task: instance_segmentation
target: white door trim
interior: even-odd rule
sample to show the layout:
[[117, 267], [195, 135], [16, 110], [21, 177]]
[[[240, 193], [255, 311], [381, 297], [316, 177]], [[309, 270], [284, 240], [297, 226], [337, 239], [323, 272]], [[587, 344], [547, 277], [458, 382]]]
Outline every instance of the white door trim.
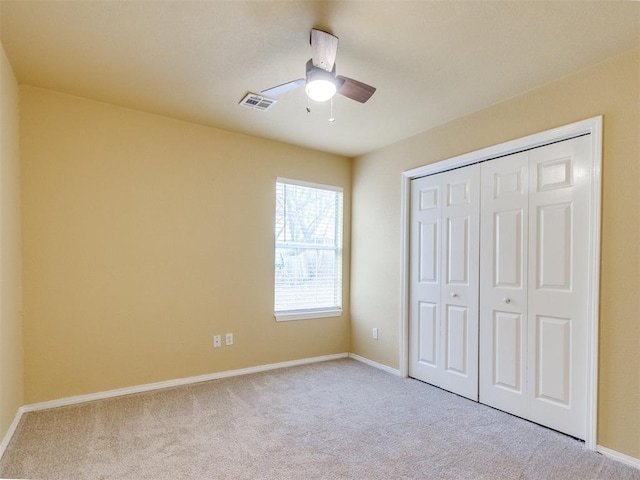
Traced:
[[402, 173], [401, 210], [401, 322], [399, 353], [400, 374], [404, 377], [408, 377], [409, 331], [409, 297], [410, 251], [409, 247], [410, 231], [410, 183], [412, 179], [461, 167], [583, 135], [590, 133], [592, 157], [593, 162], [589, 174], [591, 178], [591, 188], [589, 202], [589, 263], [587, 267], [588, 273], [588, 316], [587, 320], [588, 338], [587, 350], [588, 354], [587, 367], [587, 413], [585, 447], [590, 450], [595, 450], [597, 445], [597, 425], [598, 347], [600, 261], [601, 217], [601, 186], [603, 117], [597, 116], [553, 129], [409, 170]]

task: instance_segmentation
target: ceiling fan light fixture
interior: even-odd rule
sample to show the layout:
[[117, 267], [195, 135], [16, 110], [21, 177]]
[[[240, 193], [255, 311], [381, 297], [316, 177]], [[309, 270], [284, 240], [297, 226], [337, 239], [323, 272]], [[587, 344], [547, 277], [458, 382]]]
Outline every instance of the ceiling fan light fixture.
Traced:
[[335, 94], [337, 89], [335, 83], [329, 80], [323, 79], [319, 79], [308, 82], [306, 85], [305, 90], [309, 98], [317, 102], [324, 102], [332, 98]]
[[315, 67], [307, 68], [307, 73], [305, 91], [309, 98], [317, 102], [323, 102], [329, 100], [335, 95], [337, 88], [334, 73]]

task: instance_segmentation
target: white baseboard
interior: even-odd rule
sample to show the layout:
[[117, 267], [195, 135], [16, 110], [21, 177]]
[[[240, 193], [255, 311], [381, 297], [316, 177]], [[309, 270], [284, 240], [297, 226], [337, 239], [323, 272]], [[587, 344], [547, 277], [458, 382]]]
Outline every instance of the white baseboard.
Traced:
[[353, 359], [371, 366], [375, 368], [379, 369], [397, 376], [400, 376], [400, 371], [383, 364], [379, 363], [353, 353], [349, 353], [348, 356]]
[[598, 445], [596, 447], [596, 451], [601, 453], [606, 456], [625, 464], [636, 468], [640, 469], [640, 459], [627, 455], [605, 447]]
[[15, 432], [24, 411], [21, 406], [16, 413], [14, 419], [0, 444], [0, 460], [4, 454], [7, 447], [12, 437]]
[[156, 390], [166, 388], [186, 385], [237, 376], [296, 366], [339, 359], [349, 357], [348, 353], [335, 354], [263, 365], [241, 369], [220, 372], [153, 383], [94, 393], [63, 398], [55, 400], [26, 405], [20, 408], [24, 412], [37, 411], [110, 398]]

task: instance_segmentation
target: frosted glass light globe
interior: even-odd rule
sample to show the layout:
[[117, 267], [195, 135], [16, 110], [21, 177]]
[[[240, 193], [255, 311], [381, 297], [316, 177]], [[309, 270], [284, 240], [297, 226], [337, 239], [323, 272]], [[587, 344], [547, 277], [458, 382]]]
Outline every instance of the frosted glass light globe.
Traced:
[[309, 98], [317, 102], [323, 102], [328, 100], [332, 98], [335, 94], [337, 89], [335, 83], [329, 80], [325, 79], [316, 79], [310, 81], [306, 84], [305, 91]]

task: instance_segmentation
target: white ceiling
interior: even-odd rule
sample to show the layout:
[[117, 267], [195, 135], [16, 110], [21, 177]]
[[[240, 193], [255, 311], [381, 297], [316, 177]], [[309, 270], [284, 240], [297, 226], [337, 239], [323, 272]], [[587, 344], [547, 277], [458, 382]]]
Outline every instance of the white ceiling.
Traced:
[[[361, 155], [550, 82], [640, 45], [640, 1], [498, 1], [415, 1], [123, 1], [0, 1], [1, 41], [19, 82], [207, 125], [349, 156]], [[306, 112], [307, 100], [302, 88], [282, 95], [268, 112], [255, 111], [237, 105], [247, 92], [257, 92], [304, 76], [305, 62], [310, 58], [309, 33], [312, 27], [328, 30], [340, 38], [336, 63], [338, 73], [377, 87], [377, 93], [364, 105], [337, 95], [334, 102], [335, 124], [328, 123], [328, 104], [311, 104], [311, 113]]]

